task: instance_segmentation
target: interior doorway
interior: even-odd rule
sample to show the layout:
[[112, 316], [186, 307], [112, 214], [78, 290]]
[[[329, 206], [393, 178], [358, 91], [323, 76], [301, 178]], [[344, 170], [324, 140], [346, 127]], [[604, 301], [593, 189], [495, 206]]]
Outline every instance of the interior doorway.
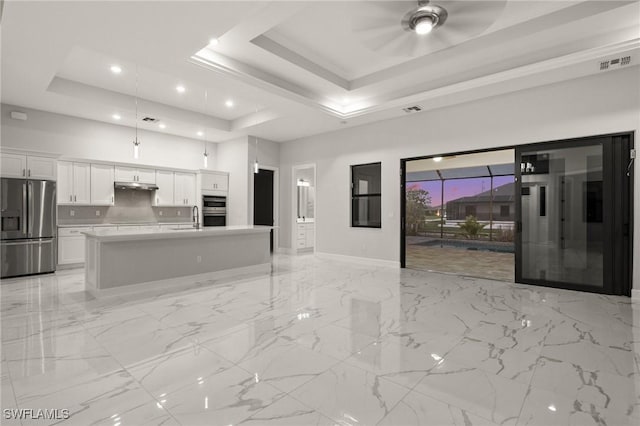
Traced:
[[[274, 171], [260, 168], [258, 173], [254, 173], [254, 185], [253, 192], [254, 196], [253, 209], [253, 224], [257, 225], [274, 226]], [[270, 250], [273, 254], [274, 248], [274, 232], [272, 228], [270, 235]]]
[[316, 245], [316, 208], [317, 204], [316, 195], [316, 169], [315, 164], [303, 164], [292, 167], [292, 183], [291, 187], [292, 191], [292, 218], [293, 218], [291, 231], [292, 239], [291, 243], [292, 251], [297, 254], [314, 252]]

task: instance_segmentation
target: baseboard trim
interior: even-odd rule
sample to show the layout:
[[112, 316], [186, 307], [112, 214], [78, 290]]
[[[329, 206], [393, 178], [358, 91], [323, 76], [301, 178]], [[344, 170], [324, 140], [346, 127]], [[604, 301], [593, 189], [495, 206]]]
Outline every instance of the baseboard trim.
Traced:
[[631, 292], [631, 298], [633, 302], [635, 302], [640, 303], [640, 289], [632, 289]]
[[272, 267], [271, 263], [265, 263], [263, 264], [235, 268], [218, 271], [192, 275], [134, 284], [105, 289], [97, 289], [89, 286], [85, 286], [86, 290], [95, 297], [104, 297], [119, 296], [129, 294], [141, 293], [152, 290], [155, 292], [158, 290], [165, 289], [169, 291], [175, 291], [184, 290], [190, 288], [201, 287], [199, 281], [203, 281], [215, 279], [217, 280], [227, 278], [242, 278], [247, 275], [264, 274], [270, 274]]
[[400, 262], [380, 259], [361, 257], [352, 256], [336, 254], [332, 253], [320, 252], [316, 252], [316, 256], [322, 258], [338, 260], [353, 262], [357, 263], [377, 266], [381, 266], [400, 269]]

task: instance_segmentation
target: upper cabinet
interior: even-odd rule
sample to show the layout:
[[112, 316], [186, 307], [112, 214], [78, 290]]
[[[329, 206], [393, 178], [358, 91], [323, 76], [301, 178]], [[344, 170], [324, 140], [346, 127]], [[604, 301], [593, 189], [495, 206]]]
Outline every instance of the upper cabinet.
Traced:
[[17, 178], [25, 178], [49, 180], [56, 180], [56, 159], [47, 157], [34, 156], [18, 154], [1, 154], [1, 165], [2, 177]]
[[110, 165], [96, 164], [91, 164], [90, 168], [91, 172], [90, 197], [91, 201], [91, 205], [96, 205], [109, 206], [114, 205], [114, 166]]
[[119, 182], [136, 182], [152, 184], [156, 184], [156, 174], [154, 169], [139, 168], [133, 167], [119, 166], [115, 166], [115, 180]]
[[173, 175], [175, 176], [174, 195], [174, 205], [194, 205], [197, 203], [196, 196], [196, 175], [192, 173], [187, 173], [177, 172]]
[[57, 198], [58, 204], [64, 205], [73, 204], [78, 204], [91, 205], [91, 165], [87, 163], [83, 163], [62, 161], [58, 161], [57, 166], [58, 171]]
[[153, 206], [174, 206], [174, 188], [175, 184], [174, 179], [174, 171], [157, 170], [155, 179], [158, 188], [155, 192], [155, 196], [153, 200]]
[[203, 193], [213, 193], [213, 195], [217, 195], [216, 193], [224, 192], [228, 192], [228, 174], [221, 172], [216, 173], [206, 172], [201, 172], [201, 184]]

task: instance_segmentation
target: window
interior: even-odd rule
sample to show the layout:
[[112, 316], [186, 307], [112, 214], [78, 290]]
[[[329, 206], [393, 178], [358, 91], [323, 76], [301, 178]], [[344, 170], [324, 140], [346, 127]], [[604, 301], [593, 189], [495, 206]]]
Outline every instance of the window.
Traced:
[[381, 163], [366, 164], [351, 166], [352, 221], [351, 222], [351, 227], [362, 227], [381, 228]]

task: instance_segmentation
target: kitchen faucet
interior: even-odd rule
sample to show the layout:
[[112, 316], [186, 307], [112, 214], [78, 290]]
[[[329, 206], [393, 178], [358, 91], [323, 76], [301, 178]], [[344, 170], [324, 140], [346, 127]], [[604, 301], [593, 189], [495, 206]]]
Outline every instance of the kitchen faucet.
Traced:
[[192, 213], [193, 217], [192, 217], [194, 224], [194, 228], [198, 229], [200, 228], [199, 217], [199, 210], [197, 205], [194, 205], [192, 211]]

